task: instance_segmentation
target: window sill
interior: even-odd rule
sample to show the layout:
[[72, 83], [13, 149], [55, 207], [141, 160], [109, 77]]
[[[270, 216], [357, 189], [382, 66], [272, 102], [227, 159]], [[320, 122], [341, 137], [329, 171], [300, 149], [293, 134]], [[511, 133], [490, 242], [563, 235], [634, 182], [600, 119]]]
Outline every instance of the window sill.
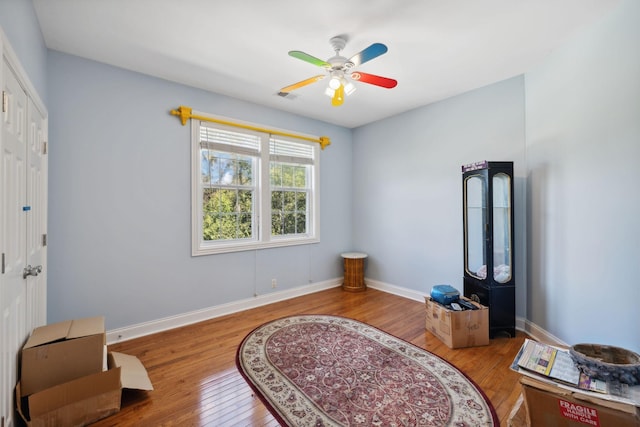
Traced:
[[213, 255], [217, 254], [238, 252], [283, 247], [302, 245], [320, 243], [320, 238], [306, 238], [276, 240], [268, 242], [260, 242], [223, 244], [213, 245], [207, 245], [201, 246], [192, 250], [192, 256], [198, 256]]

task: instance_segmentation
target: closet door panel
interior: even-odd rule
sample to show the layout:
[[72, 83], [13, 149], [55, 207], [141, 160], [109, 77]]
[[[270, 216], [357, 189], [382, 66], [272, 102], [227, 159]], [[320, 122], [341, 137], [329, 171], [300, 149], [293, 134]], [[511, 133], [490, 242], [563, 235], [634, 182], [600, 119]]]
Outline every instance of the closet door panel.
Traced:
[[47, 153], [46, 134], [47, 124], [46, 119], [38, 110], [29, 98], [28, 103], [27, 128], [27, 159], [26, 182], [26, 196], [29, 209], [26, 213], [26, 258], [27, 264], [37, 269], [38, 274], [28, 276], [26, 280], [26, 323], [29, 331], [38, 326], [44, 325], [46, 321], [46, 279], [47, 275], [46, 252], [47, 198]]
[[17, 380], [17, 360], [21, 346], [30, 332], [26, 320], [26, 290], [23, 272], [26, 262], [26, 213], [27, 125], [27, 96], [10, 66], [3, 59], [2, 70], [3, 108], [2, 115], [2, 130], [0, 142], [1, 167], [0, 174], [2, 180], [0, 200], [1, 217], [0, 232], [0, 250], [2, 254], [2, 273], [0, 277], [0, 367], [1, 389], [0, 409], [5, 425], [13, 425], [13, 400], [12, 392]]

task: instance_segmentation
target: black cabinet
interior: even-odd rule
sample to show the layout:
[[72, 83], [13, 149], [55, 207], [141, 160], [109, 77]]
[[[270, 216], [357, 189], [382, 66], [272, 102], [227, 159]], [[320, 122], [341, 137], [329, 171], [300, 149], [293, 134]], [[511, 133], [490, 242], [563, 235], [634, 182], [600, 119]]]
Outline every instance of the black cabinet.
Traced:
[[464, 296], [489, 307], [489, 334], [491, 339], [501, 332], [515, 337], [515, 293], [513, 225], [514, 221], [513, 202], [513, 162], [501, 162], [484, 161], [462, 166], [463, 184], [464, 267]]

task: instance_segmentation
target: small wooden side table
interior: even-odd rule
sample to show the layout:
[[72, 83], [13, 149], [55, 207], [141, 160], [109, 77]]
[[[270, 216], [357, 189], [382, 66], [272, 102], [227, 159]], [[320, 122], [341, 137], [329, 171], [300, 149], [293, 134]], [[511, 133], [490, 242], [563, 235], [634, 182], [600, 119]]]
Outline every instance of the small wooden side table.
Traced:
[[344, 279], [342, 287], [344, 291], [355, 292], [366, 291], [366, 285], [364, 281], [364, 262], [368, 255], [364, 253], [356, 252], [341, 253], [341, 256], [344, 260]]

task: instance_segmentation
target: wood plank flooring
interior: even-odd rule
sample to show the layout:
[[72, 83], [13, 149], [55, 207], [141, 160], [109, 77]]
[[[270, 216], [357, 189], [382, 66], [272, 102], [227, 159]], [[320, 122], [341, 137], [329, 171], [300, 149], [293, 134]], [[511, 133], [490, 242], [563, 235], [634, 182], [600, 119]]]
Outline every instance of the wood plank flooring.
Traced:
[[97, 427], [114, 426], [277, 426], [278, 424], [236, 370], [235, 359], [237, 347], [245, 336], [262, 323], [285, 316], [299, 314], [330, 314], [348, 317], [370, 324], [444, 358], [464, 372], [481, 387], [494, 406], [502, 425], [506, 425], [510, 412], [520, 393], [519, 375], [510, 370], [509, 366], [523, 342], [525, 334], [519, 331], [516, 338], [495, 338], [488, 346], [451, 350], [425, 329], [425, 307], [422, 303], [372, 289], [359, 293], [347, 293], [336, 287], [328, 290], [288, 300], [109, 346], [109, 350], [136, 355], [143, 362], [155, 387], [155, 391], [147, 392], [124, 390], [121, 412], [94, 423]]

